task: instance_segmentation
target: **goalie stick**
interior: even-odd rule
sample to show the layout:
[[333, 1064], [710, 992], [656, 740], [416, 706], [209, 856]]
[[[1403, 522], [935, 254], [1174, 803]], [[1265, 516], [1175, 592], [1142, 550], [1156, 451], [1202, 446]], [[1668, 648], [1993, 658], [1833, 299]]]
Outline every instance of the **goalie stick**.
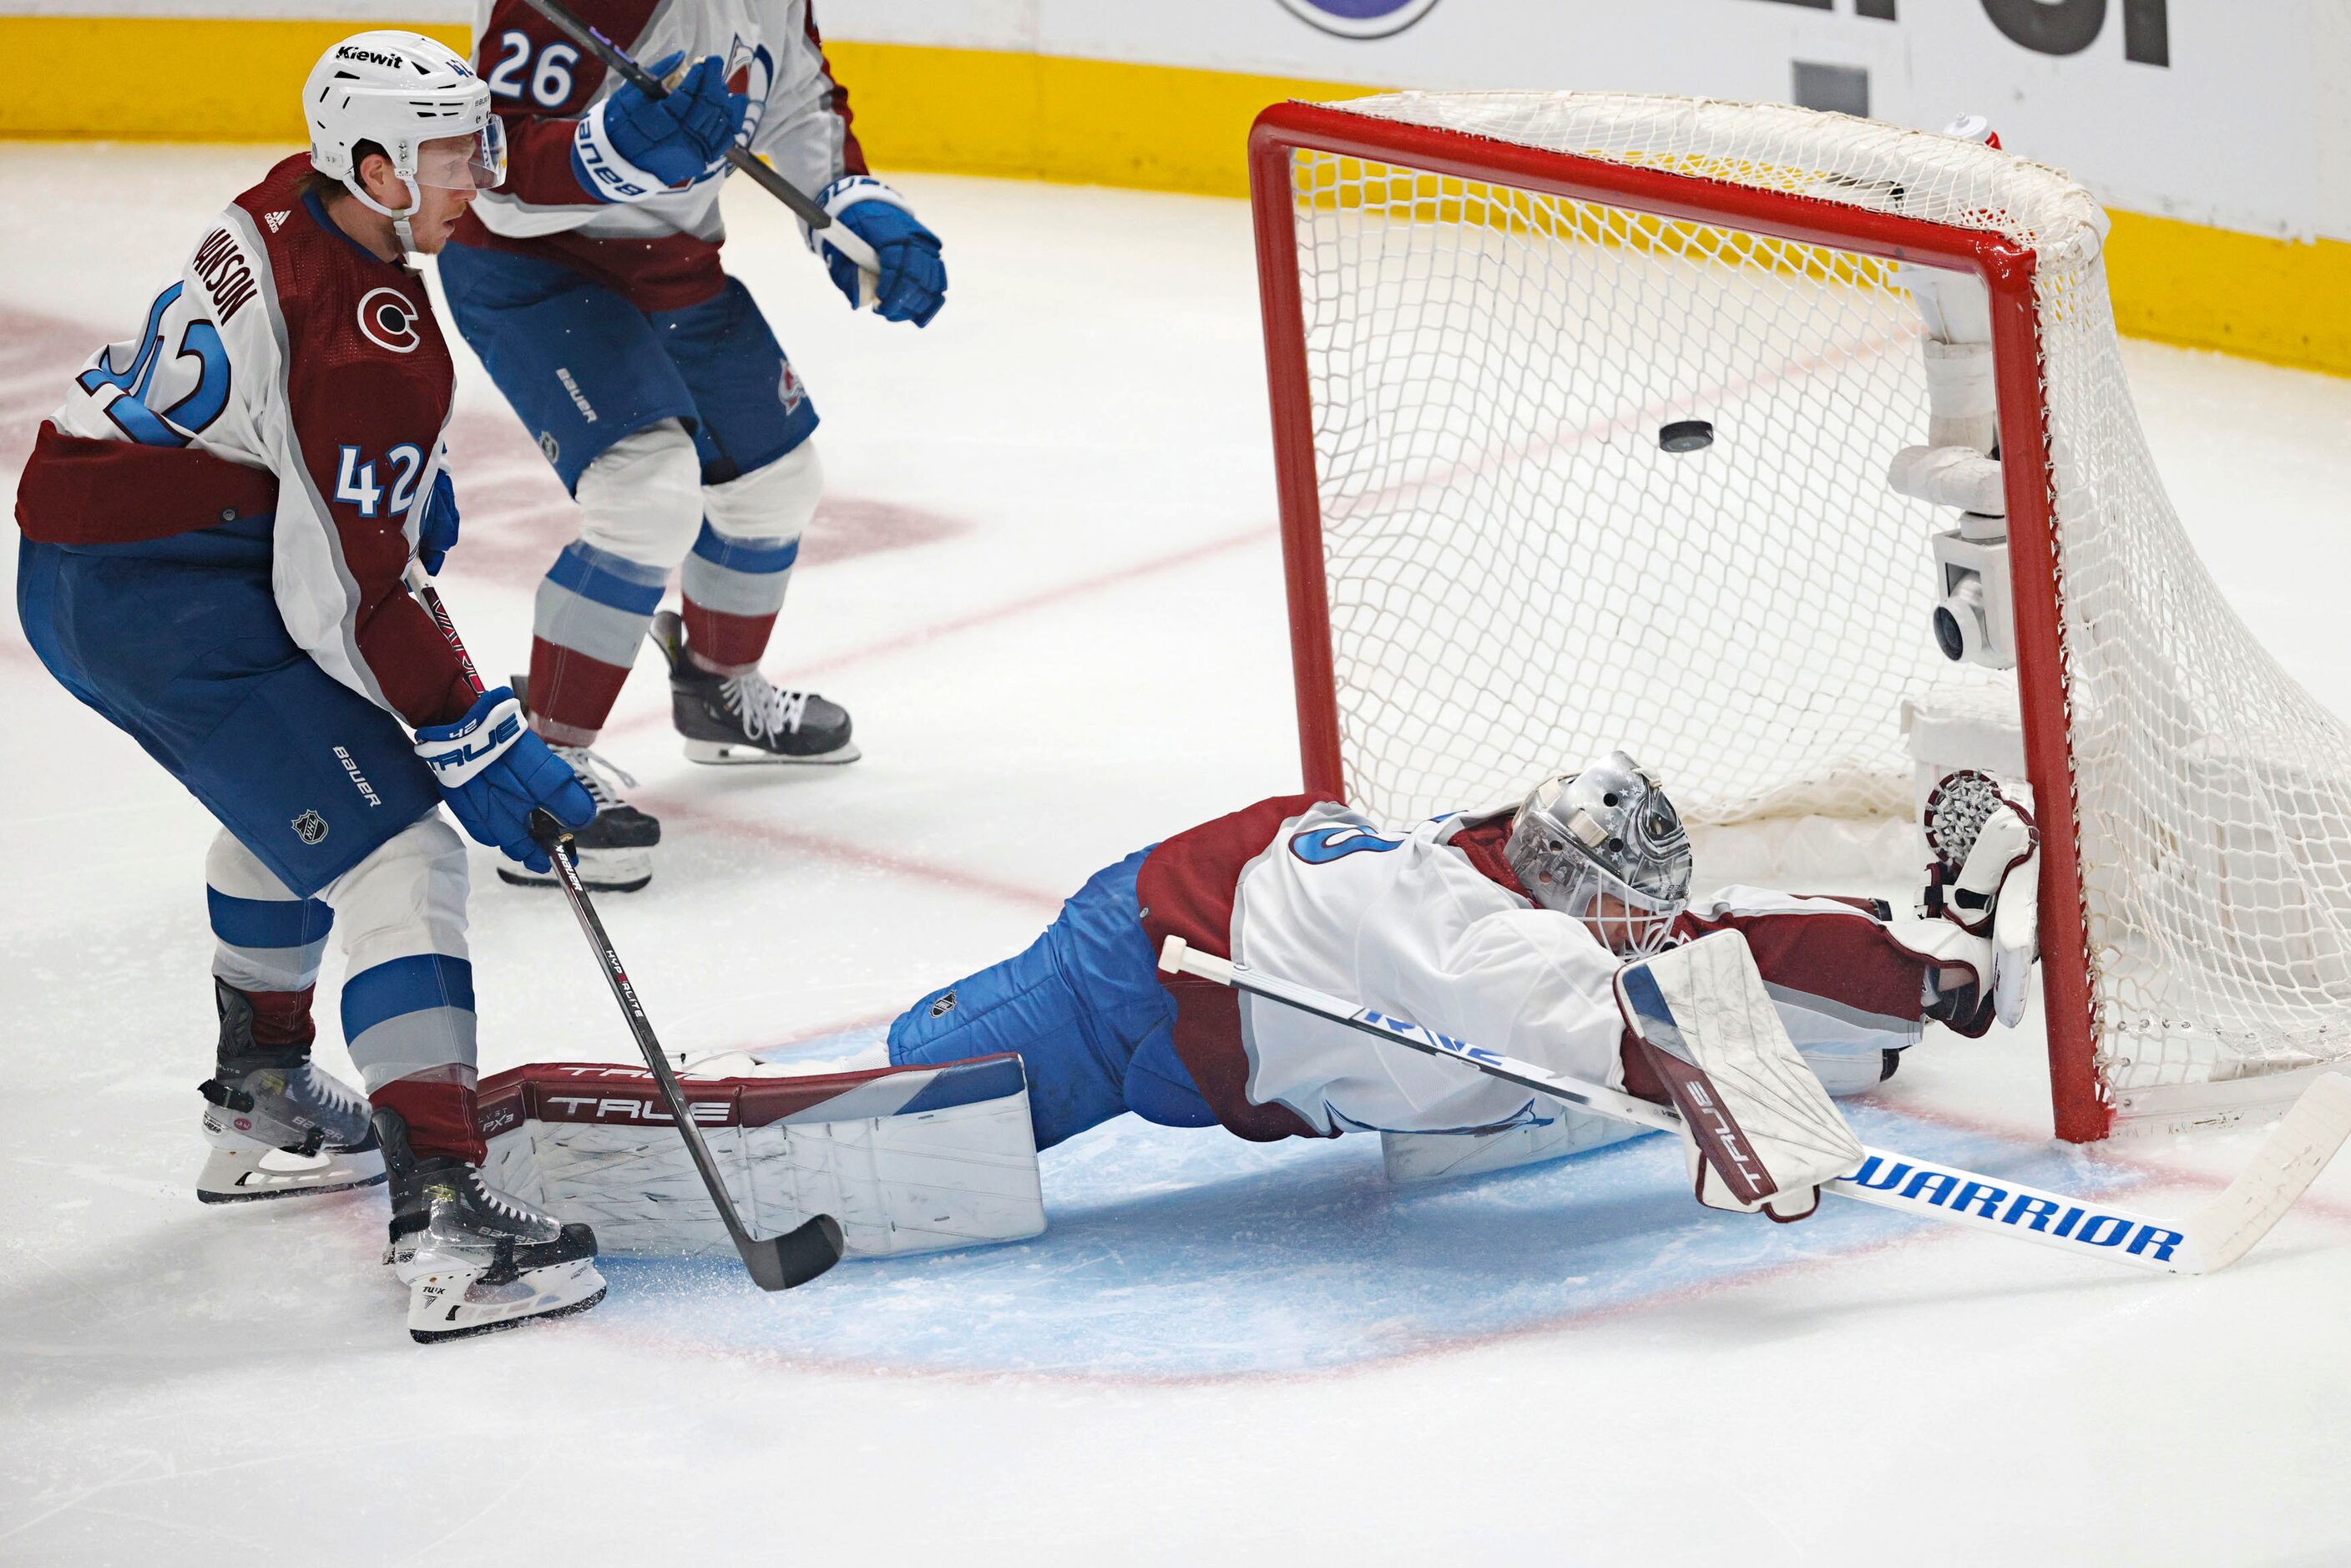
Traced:
[[[852, 260], [866, 281], [861, 289], [861, 306], [871, 306], [873, 281], [879, 277], [880, 259], [862, 237], [835, 221], [825, 209], [747, 148], [738, 144], [728, 147], [726, 160], [788, 207], [812, 233], [838, 229], [838, 233], [826, 232], [826, 240]], [[594, 27], [588, 25], [557, 0], [526, 0], [527, 4], [650, 99], [667, 97], [668, 87]]]
[[[528, 823], [533, 837], [549, 854], [571, 908], [596, 956], [723, 1226], [755, 1282], [768, 1292], [788, 1290], [820, 1276], [840, 1260], [846, 1244], [843, 1230], [833, 1216], [819, 1214], [779, 1238], [753, 1237], [742, 1221], [632, 986], [568, 853], [570, 834], [550, 812], [535, 808]], [[465, 676], [477, 693], [485, 688], [440, 596], [413, 561], [407, 571], [407, 584], [425, 606], [459, 660]]]
[[[2248, 1166], [2225, 1190], [2177, 1227], [2099, 1202], [2077, 1199], [1916, 1157], [1865, 1146], [1863, 1162], [1849, 1176], [1823, 1184], [1823, 1192], [1938, 1221], [1982, 1229], [2131, 1267], [2175, 1274], [2210, 1274], [2236, 1261], [2262, 1237], [2309, 1186], [2351, 1133], [2351, 1077], [2331, 1072], [2316, 1080], [2287, 1113]], [[1661, 1130], [1679, 1131], [1682, 1120], [1673, 1110], [1547, 1069], [1196, 950], [1172, 935], [1162, 946], [1160, 967], [1225, 985], [1432, 1056], [1456, 1059], [1477, 1071], [1602, 1115]]]

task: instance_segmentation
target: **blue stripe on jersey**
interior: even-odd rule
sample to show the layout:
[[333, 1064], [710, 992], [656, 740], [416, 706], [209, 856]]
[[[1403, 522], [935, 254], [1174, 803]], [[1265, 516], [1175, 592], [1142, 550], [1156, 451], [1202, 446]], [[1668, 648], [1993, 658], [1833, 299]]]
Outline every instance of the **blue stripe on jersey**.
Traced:
[[340, 1001], [346, 1041], [355, 1040], [370, 1028], [391, 1019], [430, 1009], [447, 1007], [474, 1010], [475, 998], [469, 961], [437, 953], [390, 960], [352, 975], [345, 981]]
[[566, 547], [547, 574], [547, 580], [596, 603], [632, 613], [650, 616], [659, 604], [669, 577], [668, 568], [642, 565], [580, 541]]
[[748, 574], [764, 575], [785, 571], [795, 564], [800, 543], [799, 536], [781, 542], [771, 538], [738, 538], [718, 534], [705, 520], [693, 547], [693, 554], [722, 569]]
[[226, 894], [207, 886], [206, 893], [211, 927], [219, 941], [235, 947], [261, 949], [300, 948], [325, 938], [331, 927], [333, 916], [330, 907], [316, 899], [257, 900]]

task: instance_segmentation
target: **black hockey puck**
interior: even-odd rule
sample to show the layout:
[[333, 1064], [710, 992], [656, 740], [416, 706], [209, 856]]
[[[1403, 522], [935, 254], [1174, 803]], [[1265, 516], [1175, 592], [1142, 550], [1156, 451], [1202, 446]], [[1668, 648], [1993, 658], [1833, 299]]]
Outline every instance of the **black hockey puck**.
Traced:
[[1658, 444], [1667, 452], [1679, 454], [1701, 450], [1710, 445], [1714, 437], [1714, 428], [1708, 421], [1693, 419], [1671, 422], [1665, 424], [1658, 431]]

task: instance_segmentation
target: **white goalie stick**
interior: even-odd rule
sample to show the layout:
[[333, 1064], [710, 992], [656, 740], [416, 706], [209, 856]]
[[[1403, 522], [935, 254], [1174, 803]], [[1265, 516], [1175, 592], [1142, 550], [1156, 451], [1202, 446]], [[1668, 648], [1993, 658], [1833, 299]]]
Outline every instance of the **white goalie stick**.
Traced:
[[[2094, 1200], [2074, 1198], [1913, 1156], [1865, 1147], [1865, 1159], [1849, 1176], [1823, 1184], [1825, 1193], [1938, 1221], [1981, 1229], [2130, 1267], [2173, 1274], [2208, 1274], [2232, 1264], [2259, 1241], [2309, 1186], [2351, 1133], [2351, 1077], [2328, 1072], [2313, 1083], [2287, 1113], [2249, 1165], [2225, 1189], [2189, 1218], [2175, 1225]], [[1679, 1131], [1682, 1119], [1671, 1109], [1561, 1073], [1188, 947], [1181, 937], [1167, 937], [1159, 967], [1233, 988], [1428, 1055], [1459, 1061], [1474, 1070], [1607, 1117], [1661, 1130]]]

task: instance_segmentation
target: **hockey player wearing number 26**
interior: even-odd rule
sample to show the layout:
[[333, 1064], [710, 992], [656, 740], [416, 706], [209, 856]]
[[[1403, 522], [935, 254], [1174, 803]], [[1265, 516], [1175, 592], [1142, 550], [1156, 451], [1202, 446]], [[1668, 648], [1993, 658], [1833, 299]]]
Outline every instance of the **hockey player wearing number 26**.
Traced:
[[[197, 1185], [205, 1201], [296, 1197], [391, 1181], [391, 1265], [411, 1291], [410, 1330], [425, 1341], [590, 1307], [603, 1294], [591, 1233], [520, 1206], [481, 1182], [465, 849], [438, 809], [445, 802], [472, 836], [521, 861], [548, 863], [524, 826], [534, 807], [582, 825], [595, 808], [570, 771], [523, 727], [511, 692], [477, 693], [460, 655], [403, 584], [413, 559], [436, 568], [459, 532], [443, 444], [455, 368], [409, 254], [436, 251], [475, 193], [501, 179], [505, 143], [484, 83], [447, 47], [413, 33], [378, 30], [347, 38], [323, 54], [302, 89], [312, 150], [281, 162], [220, 214], [131, 340], [99, 350], [39, 436], [19, 487], [18, 611], [29, 643], [56, 678], [168, 768], [222, 824], [206, 863], [219, 1031], [214, 1075], [201, 1085], [211, 1155]], [[311, 1063], [313, 989], [329, 926], [340, 925], [349, 959], [340, 1019], [367, 1100]]]
[[[532, 727], [573, 764], [602, 810], [577, 841], [588, 886], [627, 892], [649, 881], [659, 822], [618, 797], [593, 747], [650, 628], [670, 667], [673, 716], [690, 759], [710, 764], [833, 765], [856, 758], [849, 714], [819, 695], [773, 687], [758, 670], [821, 486], [814, 404], [746, 286], [722, 270], [720, 200], [732, 145], [765, 158], [831, 215], [833, 228], [807, 237], [852, 308], [867, 300], [884, 319], [926, 326], [942, 308], [947, 281], [939, 242], [894, 192], [869, 174], [806, 0], [571, 0], [571, 10], [667, 83], [662, 98], [618, 78], [523, 0], [478, 0], [475, 57], [515, 148], [511, 179], [466, 214], [439, 265], [455, 321], [579, 506], [579, 537], [552, 563], [538, 592], [527, 697]], [[868, 276], [823, 236], [846, 231], [870, 246], [881, 269]], [[654, 613], [673, 573], [680, 574], [684, 613]], [[501, 868], [509, 881], [545, 881], [520, 868]]]

